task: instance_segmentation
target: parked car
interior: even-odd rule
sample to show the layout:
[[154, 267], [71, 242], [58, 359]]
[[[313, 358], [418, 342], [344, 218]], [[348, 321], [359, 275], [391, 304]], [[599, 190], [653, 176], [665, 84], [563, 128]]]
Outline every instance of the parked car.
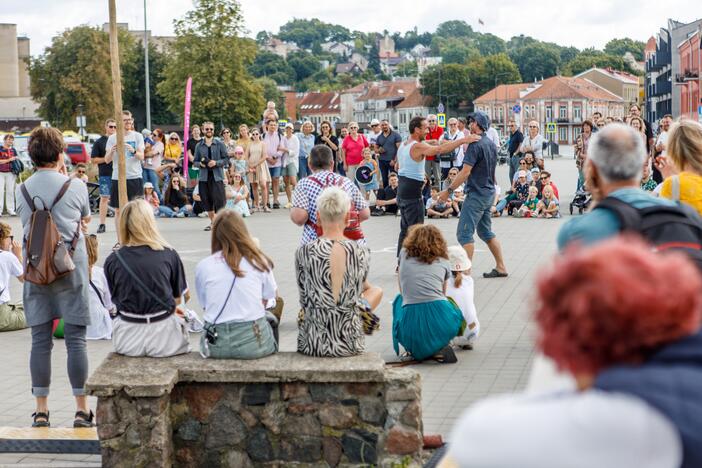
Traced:
[[81, 142], [66, 142], [66, 153], [71, 160], [72, 164], [84, 163], [88, 163], [90, 159], [88, 151], [85, 144]]

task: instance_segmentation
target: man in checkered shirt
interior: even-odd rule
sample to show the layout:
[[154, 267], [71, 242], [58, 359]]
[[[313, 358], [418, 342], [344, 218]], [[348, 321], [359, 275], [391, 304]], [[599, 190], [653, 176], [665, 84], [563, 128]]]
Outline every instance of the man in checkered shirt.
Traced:
[[[318, 198], [324, 189], [329, 186], [338, 186], [346, 191], [359, 213], [361, 223], [370, 217], [370, 210], [367, 203], [359, 190], [351, 180], [333, 172], [334, 160], [330, 148], [325, 145], [315, 145], [311, 151], [307, 161], [312, 175], [299, 181], [294, 191], [290, 216], [292, 221], [299, 226], [304, 226], [301, 244], [306, 244], [313, 241], [318, 237], [314, 227], [311, 223], [317, 224], [317, 208], [316, 203]], [[365, 245], [365, 238], [360, 238], [357, 243]]]

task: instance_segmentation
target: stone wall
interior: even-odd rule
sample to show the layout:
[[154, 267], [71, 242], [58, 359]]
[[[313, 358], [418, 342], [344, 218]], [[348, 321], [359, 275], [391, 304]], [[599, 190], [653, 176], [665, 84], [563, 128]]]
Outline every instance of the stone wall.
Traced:
[[[406, 368], [385, 368], [382, 359], [374, 354], [341, 359], [315, 359], [292, 353], [280, 353], [261, 360], [251, 361], [204, 360], [195, 354], [166, 359], [136, 359], [110, 355], [88, 381], [88, 390], [98, 397], [98, 434], [102, 444], [103, 466], [147, 466], [220, 467], [283, 466], [299, 464], [303, 466], [418, 466], [422, 445], [421, 393], [419, 373]], [[144, 378], [144, 369], [149, 369], [150, 378]]]

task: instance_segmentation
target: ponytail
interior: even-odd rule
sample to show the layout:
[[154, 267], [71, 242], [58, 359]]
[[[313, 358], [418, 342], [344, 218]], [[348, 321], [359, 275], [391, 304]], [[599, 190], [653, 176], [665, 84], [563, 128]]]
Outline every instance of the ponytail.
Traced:
[[454, 280], [454, 287], [456, 288], [460, 288], [462, 284], [462, 281], [463, 275], [461, 271], [453, 271], [452, 273]]

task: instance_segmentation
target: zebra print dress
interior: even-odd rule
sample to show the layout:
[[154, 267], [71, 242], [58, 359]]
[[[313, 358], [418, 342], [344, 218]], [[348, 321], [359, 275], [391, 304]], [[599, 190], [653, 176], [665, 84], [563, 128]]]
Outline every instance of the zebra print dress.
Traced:
[[332, 294], [330, 262], [331, 251], [335, 241], [320, 238], [298, 248], [296, 255], [296, 272], [301, 305], [305, 316], [299, 324], [298, 337], [298, 352], [311, 356], [328, 357], [339, 357], [355, 355], [364, 352], [365, 342], [361, 322], [357, 306], [369, 271], [370, 253], [367, 248], [349, 240], [338, 241], [346, 252], [346, 271], [336, 304]]

